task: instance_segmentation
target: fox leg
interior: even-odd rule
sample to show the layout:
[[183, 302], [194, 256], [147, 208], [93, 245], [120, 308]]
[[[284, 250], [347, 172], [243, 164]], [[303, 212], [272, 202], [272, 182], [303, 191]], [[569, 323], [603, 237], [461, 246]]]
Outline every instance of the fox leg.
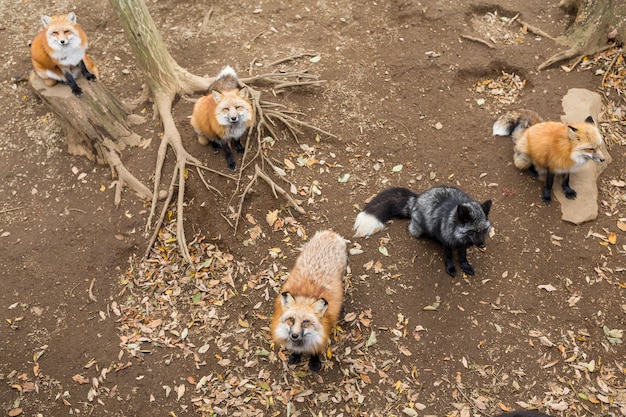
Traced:
[[448, 247], [444, 247], [444, 261], [446, 273], [452, 277], [456, 277], [456, 269], [454, 264], [452, 248]]
[[228, 143], [226, 143], [221, 147], [224, 149], [226, 157], [228, 167], [230, 170], [235, 171], [236, 167], [236, 162], [235, 162], [231, 147]]
[[211, 148], [213, 153], [215, 154], [219, 153], [221, 149], [221, 145], [218, 142], [210, 141]]
[[289, 357], [288, 359], [288, 363], [291, 364], [296, 364], [300, 362], [301, 360], [301, 353], [292, 352]]
[[242, 154], [245, 152], [245, 148], [242, 145], [240, 141], [240, 139], [235, 139], [234, 138], [233, 143], [237, 152], [237, 153]]
[[546, 180], [541, 199], [546, 204], [550, 204], [551, 200], [552, 189], [554, 181], [555, 174], [548, 171], [546, 174]]
[[467, 259], [467, 247], [462, 247], [457, 249], [460, 264], [462, 271], [468, 275], [473, 276], [475, 272], [474, 269]]
[[68, 71], [67, 70], [64, 74], [67, 80], [67, 83], [71, 88], [72, 93], [76, 96], [81, 96], [82, 94], [82, 90], [78, 85], [73, 75]]
[[537, 179], [539, 175], [539, 174], [536, 168], [533, 163], [533, 165], [528, 166], [528, 171], [531, 176], [533, 179]]
[[97, 77], [88, 70], [85, 64], [84, 60], [81, 60], [79, 64], [81, 72], [86, 79], [90, 81], [96, 81]]
[[309, 370], [312, 372], [318, 372], [321, 368], [321, 362], [319, 354], [313, 354], [310, 356], [309, 365]]
[[562, 188], [565, 195], [568, 199], [575, 199], [577, 195], [576, 191], [572, 189], [569, 185], [569, 182], [570, 176], [568, 172], [564, 177], [562, 181]]

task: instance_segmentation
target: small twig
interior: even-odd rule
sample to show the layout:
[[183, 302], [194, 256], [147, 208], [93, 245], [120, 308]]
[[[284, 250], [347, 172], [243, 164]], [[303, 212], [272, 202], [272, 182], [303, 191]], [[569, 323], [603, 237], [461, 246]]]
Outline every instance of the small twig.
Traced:
[[295, 60], [302, 57], [306, 57], [309, 56], [314, 57], [320, 54], [316, 53], [301, 53], [303, 54], [298, 54], [286, 57], [273, 62], [266, 65], [267, 67], [272, 66], [280, 64], [289, 61]]
[[212, 190], [221, 196], [223, 196], [223, 195], [220, 191], [220, 190], [214, 187], [209, 184], [208, 183], [202, 174], [200, 167], [196, 167], [199, 177], [204, 184], [206, 188]]
[[[461, 394], [470, 405], [474, 404], [474, 400], [473, 402], [465, 393], [461, 384], [457, 384], [457, 388]], [[482, 414], [488, 417], [490, 417], [490, 414], [488, 414], [477, 408], [478, 411]]]
[[472, 41], [478, 42], [483, 44], [488, 47], [492, 49], [495, 49], [495, 47], [491, 44], [484, 40], [479, 38], [467, 35], [460, 35], [462, 39], [463, 38]]
[[254, 175], [244, 190], [241, 196], [235, 224], [235, 234], [236, 234], [242, 210], [244, 200], [249, 191], [258, 178], [263, 179], [271, 188], [276, 198], [277, 198], [277, 192], [287, 199], [297, 212], [301, 214], [306, 214], [305, 210], [295, 201], [291, 195], [276, 183], [264, 172], [260, 169], [258, 165], [255, 165], [255, 173]]
[[12, 208], [4, 209], [0, 210], [0, 214], [4, 214], [9, 212], [21, 210], [23, 208], [21, 207], [16, 207]]
[[613, 66], [621, 55], [622, 54], [618, 52], [613, 59], [606, 70], [604, 74], [602, 79], [601, 86], [604, 87], [606, 79]]
[[411, 139], [412, 137], [411, 133], [408, 127], [399, 121], [394, 119], [388, 119], [398, 124], [403, 127], [404, 127], [407, 132], [408, 138]]
[[255, 167], [255, 174], [262, 179], [271, 186], [275, 196], [277, 192], [287, 199], [297, 212], [301, 214], [305, 214], [306, 212], [297, 202], [290, 194], [277, 184], [270, 178], [267, 175], [267, 174], [259, 169], [258, 164]]
[[257, 39], [264, 35], [265, 34], [269, 32], [267, 31], [263, 31], [257, 34], [251, 39], [250, 43], [252, 43]]
[[552, 40], [555, 40], [555, 38], [551, 36], [542, 30], [536, 27], [531, 25], [526, 22], [520, 19], [519, 18], [518, 23], [524, 27], [530, 32], [540, 36], [546, 37]]
[[204, 32], [208, 25], [213, 13], [213, 8], [211, 7], [208, 12], [209, 13], [206, 13], [203, 19], [203, 21], [196, 35], [197, 38]]
[[511, 18], [507, 24], [510, 25], [517, 20], [520, 15], [519, 13], [517, 14], [512, 18]]
[[86, 214], [87, 213], [83, 210], [76, 208], [67, 208], [65, 209], [69, 212], [72, 211], [76, 211], [82, 213], [82, 214]]
[[93, 293], [93, 289], [95, 282], [95, 278], [93, 278], [91, 282], [88, 290], [88, 294], [89, 300], [93, 302], [97, 302], [97, 299]]

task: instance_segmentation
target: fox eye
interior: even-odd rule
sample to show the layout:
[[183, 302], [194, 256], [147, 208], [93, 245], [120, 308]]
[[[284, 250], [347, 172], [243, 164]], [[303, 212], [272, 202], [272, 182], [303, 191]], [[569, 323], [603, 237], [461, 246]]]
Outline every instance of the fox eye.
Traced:
[[285, 322], [289, 327], [293, 326], [294, 322], [295, 322], [293, 318], [291, 317], [290, 317], [285, 320]]
[[52, 35], [56, 35], [54, 36], [58, 35], [58, 31], [54, 31], [53, 30]]
[[229, 109], [230, 108], [227, 107], [223, 108], [223, 112], [226, 113], [230, 112], [229, 111]]
[[308, 328], [311, 324], [312, 323], [308, 320], [304, 320], [302, 324], [303, 329], [304, 328]]
[[66, 34], [70, 34], [70, 31], [69, 30], [65, 30], [64, 33], [64, 34], [68, 35]]
[[236, 109], [237, 110], [239, 111], [243, 109], [243, 106], [237, 106]]

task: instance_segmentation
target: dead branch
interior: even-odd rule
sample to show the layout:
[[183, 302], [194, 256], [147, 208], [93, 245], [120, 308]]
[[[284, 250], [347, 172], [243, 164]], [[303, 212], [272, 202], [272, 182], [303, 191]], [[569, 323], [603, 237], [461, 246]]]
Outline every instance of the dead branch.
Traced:
[[530, 32], [540, 36], [545, 37], [554, 41], [556, 41], [556, 39], [544, 31], [520, 19], [516, 20], [521, 26], [525, 28]]
[[265, 172], [260, 169], [258, 165], [255, 165], [255, 173], [243, 191], [241, 195], [234, 227], [236, 233], [241, 216], [243, 204], [246, 196], [259, 178], [264, 180], [271, 188], [275, 198], [278, 198], [277, 192], [287, 200], [298, 213], [303, 214], [307, 213], [290, 194], [272, 180]]
[[495, 47], [493, 45], [482, 39], [468, 35], [460, 35], [462, 39], [463, 38], [472, 41], [478, 42], [481, 43], [491, 49], [494, 49]]
[[314, 57], [319, 55], [319, 53], [300, 53], [302, 54], [298, 54], [286, 57], [278, 60], [271, 63], [267, 64], [267, 66], [272, 66], [280, 64], [288, 61], [292, 61], [303, 57]]

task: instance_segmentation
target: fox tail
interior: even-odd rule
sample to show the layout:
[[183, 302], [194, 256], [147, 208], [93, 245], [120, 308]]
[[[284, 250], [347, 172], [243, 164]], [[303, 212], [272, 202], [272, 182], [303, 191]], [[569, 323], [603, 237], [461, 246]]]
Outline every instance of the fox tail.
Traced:
[[355, 232], [355, 237], [362, 237], [369, 236], [384, 229], [387, 221], [394, 218], [409, 218], [411, 215], [411, 210], [418, 195], [407, 188], [393, 187], [382, 191], [366, 204], [363, 210], [357, 216], [353, 228]]
[[216, 77], [216, 79], [231, 77], [235, 79], [238, 79], [237, 73], [235, 71], [230, 65], [226, 65], [218, 74]]
[[520, 109], [507, 112], [498, 118], [493, 125], [493, 136], [511, 136], [514, 141], [520, 136], [522, 132], [532, 125], [544, 121], [539, 114], [531, 110], [524, 109]]

